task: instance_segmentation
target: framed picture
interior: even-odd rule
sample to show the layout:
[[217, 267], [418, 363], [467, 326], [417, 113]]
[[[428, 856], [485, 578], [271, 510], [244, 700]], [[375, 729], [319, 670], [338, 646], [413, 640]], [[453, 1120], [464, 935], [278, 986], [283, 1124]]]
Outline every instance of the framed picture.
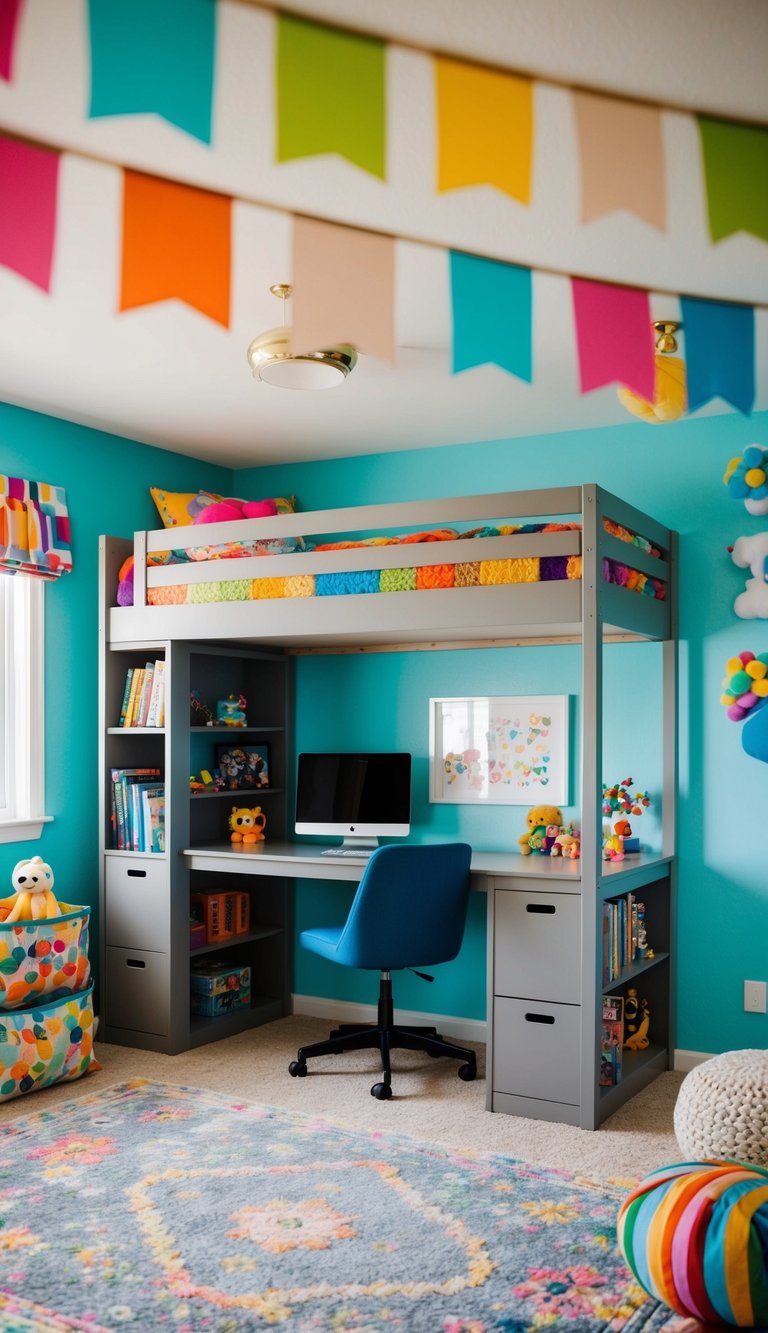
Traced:
[[262, 743], [257, 745], [245, 744], [241, 745], [229, 744], [216, 746], [216, 766], [223, 778], [225, 790], [237, 791], [264, 788], [270, 786], [269, 763], [269, 748], [267, 744]]
[[569, 751], [569, 696], [519, 696], [439, 698], [430, 699], [430, 799], [433, 803], [534, 805], [543, 802], [558, 805], [568, 804]]

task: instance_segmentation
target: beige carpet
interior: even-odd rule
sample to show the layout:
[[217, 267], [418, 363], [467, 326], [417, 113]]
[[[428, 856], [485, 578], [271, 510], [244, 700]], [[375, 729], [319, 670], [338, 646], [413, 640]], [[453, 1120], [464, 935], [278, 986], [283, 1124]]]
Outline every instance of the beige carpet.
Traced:
[[673, 1109], [683, 1075], [664, 1073], [595, 1132], [485, 1111], [484, 1047], [477, 1046], [479, 1070], [475, 1083], [459, 1081], [454, 1063], [409, 1052], [396, 1052], [393, 1059], [393, 1099], [382, 1103], [369, 1095], [379, 1067], [374, 1053], [360, 1052], [316, 1061], [305, 1079], [291, 1079], [287, 1068], [299, 1045], [327, 1037], [327, 1021], [296, 1016], [173, 1057], [98, 1042], [95, 1049], [103, 1070], [74, 1082], [53, 1087], [0, 1105], [0, 1123], [135, 1077], [210, 1089], [252, 1101], [321, 1116], [353, 1128], [378, 1129], [443, 1144], [497, 1152], [522, 1160], [603, 1176], [637, 1179], [655, 1167], [681, 1159], [672, 1128]]

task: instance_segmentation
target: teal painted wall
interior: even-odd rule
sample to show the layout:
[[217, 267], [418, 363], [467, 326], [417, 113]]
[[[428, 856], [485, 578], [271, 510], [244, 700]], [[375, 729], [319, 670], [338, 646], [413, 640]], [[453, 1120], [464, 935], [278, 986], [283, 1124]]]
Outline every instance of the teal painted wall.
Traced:
[[[768, 1017], [743, 1014], [743, 979], [767, 979], [768, 893], [764, 832], [768, 768], [743, 754], [738, 727], [727, 721], [718, 697], [726, 660], [743, 649], [768, 650], [768, 625], [738, 619], [731, 608], [745, 580], [726, 552], [736, 538], [767, 526], [729, 499], [721, 480], [728, 460], [752, 441], [768, 442], [768, 413], [748, 418], [727, 414], [667, 425], [660, 432], [640, 422], [614, 428], [242, 471], [237, 474], [236, 491], [249, 497], [296, 492], [302, 509], [596, 481], [680, 532], [681, 753], [678, 927], [678, 1047], [705, 1052], [768, 1044]], [[512, 847], [521, 828], [523, 812], [429, 805], [427, 781], [429, 696], [543, 691], [576, 693], [578, 665], [575, 650], [555, 647], [297, 659], [297, 747], [378, 745], [410, 747], [415, 755], [414, 830], [419, 837], [461, 836], [482, 847]], [[659, 669], [657, 647], [613, 646], [607, 649], [606, 781], [630, 774], [643, 786], [658, 790], [658, 731], [649, 702]], [[480, 902], [475, 902], [460, 962], [444, 968], [431, 988], [407, 975], [397, 984], [402, 1006], [483, 1017], [485, 961]], [[297, 951], [296, 992], [371, 1000], [370, 982]], [[349, 890], [306, 884], [297, 896], [298, 925], [344, 919]], [[651, 810], [637, 822], [636, 832], [652, 846], [659, 832]]]
[[[245, 471], [236, 474], [177, 455], [0, 404], [0, 470], [66, 486], [74, 533], [75, 571], [46, 591], [46, 772], [49, 812], [56, 816], [39, 843], [0, 845], [0, 885], [21, 855], [41, 853], [54, 865], [60, 895], [95, 905], [97, 896], [97, 537], [102, 531], [122, 536], [157, 522], [147, 489], [152, 484], [182, 490], [203, 486], [248, 496], [296, 492], [302, 509], [594, 481], [634, 502], [681, 533], [681, 843], [679, 888], [678, 1047], [708, 1051], [768, 1044], [768, 1018], [742, 1013], [742, 979], [764, 979], [768, 902], [764, 831], [768, 770], [742, 752], [738, 727], [727, 722], [718, 700], [725, 661], [743, 648], [768, 649], [768, 626], [736, 619], [731, 606], [744, 581], [725, 551], [735, 538], [767, 526], [730, 500], [720, 480], [728, 459], [754, 440], [766, 443], [768, 415], [714, 417], [669, 425], [659, 432], [638, 422], [624, 427]], [[414, 830], [420, 838], [460, 836], [484, 847], [512, 848], [522, 827], [523, 811], [430, 805], [427, 797], [428, 698], [443, 695], [578, 691], [578, 650], [562, 647], [304, 658], [297, 661], [297, 746], [403, 746], [415, 755]], [[606, 779], [613, 780], [628, 771], [641, 785], [658, 790], [658, 738], [652, 721], [631, 727], [660, 670], [655, 647], [608, 648]], [[480, 1018], [484, 1015], [485, 956], [481, 898], [474, 900], [460, 963], [439, 968], [432, 988], [407, 974], [397, 986], [400, 1005]], [[370, 1001], [370, 981], [296, 952], [296, 992]], [[298, 925], [343, 919], [349, 900], [348, 888], [302, 885], [297, 900]], [[637, 824], [637, 833], [653, 846], [659, 828], [652, 809]], [[578, 813], [579, 792], [572, 792], [570, 811]]]
[[[0, 845], [0, 897], [10, 892], [10, 876], [15, 862], [25, 856], [41, 855], [53, 866], [56, 895], [69, 902], [86, 903], [98, 909], [97, 749], [98, 745], [98, 535], [130, 536], [135, 529], [161, 526], [147, 489], [152, 485], [183, 492], [201, 487], [230, 490], [231, 471], [0, 403], [0, 472], [65, 486], [71, 520], [74, 564], [73, 572], [45, 589], [46, 670], [45, 675], [45, 749], [46, 811], [55, 821], [45, 826], [41, 840]], [[98, 910], [94, 910], [91, 957], [94, 964], [97, 957]]]

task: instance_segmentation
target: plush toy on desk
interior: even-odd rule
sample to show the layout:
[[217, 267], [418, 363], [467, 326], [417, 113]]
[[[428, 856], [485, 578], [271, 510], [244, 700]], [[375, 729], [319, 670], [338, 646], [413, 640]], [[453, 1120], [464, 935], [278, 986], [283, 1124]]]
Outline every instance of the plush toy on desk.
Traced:
[[0, 913], [8, 913], [2, 917], [5, 924], [18, 921], [60, 916], [61, 908], [52, 891], [54, 880], [52, 869], [41, 857], [37, 856], [30, 859], [19, 861], [16, 865], [12, 874], [14, 897], [3, 900], [0, 904]]
[[563, 817], [559, 808], [552, 805], [539, 805], [532, 808], [527, 815], [527, 831], [518, 838], [520, 853], [525, 856], [533, 853], [548, 854], [550, 849], [545, 847], [549, 825], [561, 827], [563, 823]]
[[240, 808], [234, 807], [231, 812], [229, 819], [232, 842], [246, 845], [264, 841], [264, 830], [266, 823], [266, 818], [260, 807], [250, 808]]

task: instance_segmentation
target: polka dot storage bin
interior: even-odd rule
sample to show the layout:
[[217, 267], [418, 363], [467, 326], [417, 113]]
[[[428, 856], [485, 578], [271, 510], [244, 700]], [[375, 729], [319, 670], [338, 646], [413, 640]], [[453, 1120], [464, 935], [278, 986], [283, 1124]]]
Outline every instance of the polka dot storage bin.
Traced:
[[0, 922], [0, 1011], [12, 1010], [38, 1002], [43, 997], [49, 999], [84, 990], [88, 984], [90, 973], [88, 957], [90, 908], [61, 903], [62, 912], [60, 916], [10, 923]]
[[709, 1324], [761, 1329], [768, 1328], [768, 1170], [738, 1161], [712, 1160], [671, 1165], [653, 1172], [644, 1179], [622, 1204], [617, 1221], [618, 1246], [642, 1288], [678, 1313]]
[[93, 1055], [93, 987], [80, 993], [42, 1005], [0, 1015], [0, 1102], [49, 1086], [58, 1081], [77, 1079], [90, 1070], [98, 1070], [100, 1066]]

